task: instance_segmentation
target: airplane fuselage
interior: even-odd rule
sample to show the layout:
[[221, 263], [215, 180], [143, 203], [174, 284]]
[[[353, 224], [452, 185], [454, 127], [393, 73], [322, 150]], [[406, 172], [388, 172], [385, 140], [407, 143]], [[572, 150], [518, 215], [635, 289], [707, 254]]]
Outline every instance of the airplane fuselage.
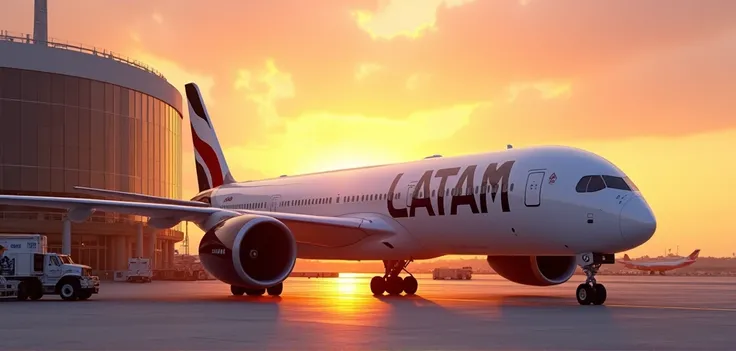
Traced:
[[[394, 225], [399, 234], [388, 238], [348, 238], [329, 247], [304, 245], [299, 246], [299, 258], [358, 260], [395, 257], [423, 259], [452, 254], [511, 255], [571, 255], [582, 252], [620, 252], [640, 245], [652, 236], [655, 224], [649, 208], [639, 192], [608, 187], [589, 192], [575, 191], [584, 176], [597, 175], [626, 179], [622, 171], [604, 159], [591, 153], [569, 147], [534, 147], [466, 156], [429, 158], [411, 162], [228, 184], [201, 193], [193, 199], [201, 201], [205, 198], [215, 207], [235, 210], [268, 211], [339, 217], [382, 217]], [[621, 212], [628, 205], [635, 216], [641, 216], [641, 220]]]

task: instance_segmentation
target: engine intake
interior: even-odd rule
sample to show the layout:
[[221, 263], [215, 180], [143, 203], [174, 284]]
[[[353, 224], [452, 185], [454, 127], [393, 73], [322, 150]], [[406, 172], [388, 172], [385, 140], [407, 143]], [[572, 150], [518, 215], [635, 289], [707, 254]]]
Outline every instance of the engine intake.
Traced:
[[487, 261], [492, 269], [501, 276], [510, 281], [520, 284], [535, 286], [546, 286], [562, 284], [569, 280], [575, 272], [577, 265], [575, 256], [488, 256]]
[[206, 232], [200, 243], [199, 250], [200, 260], [204, 268], [216, 278], [228, 284], [248, 288], [265, 288], [273, 286], [281, 282], [287, 278], [294, 267], [296, 258], [296, 242], [289, 228], [281, 222], [271, 217], [254, 215], [243, 215], [225, 219]]

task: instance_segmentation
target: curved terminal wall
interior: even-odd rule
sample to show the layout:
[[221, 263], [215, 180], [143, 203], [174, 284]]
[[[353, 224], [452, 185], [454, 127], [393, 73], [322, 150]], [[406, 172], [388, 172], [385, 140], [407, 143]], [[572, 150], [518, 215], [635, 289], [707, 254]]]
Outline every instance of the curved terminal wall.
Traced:
[[[177, 198], [181, 198], [181, 148], [182, 98], [177, 89], [160, 77], [142, 69], [104, 57], [45, 46], [0, 40], [0, 192], [7, 194], [66, 196], [81, 196], [72, 189], [77, 185]], [[72, 225], [72, 257], [99, 269], [121, 266], [125, 259], [105, 257], [109, 252], [118, 252], [102, 236], [114, 236], [122, 244], [135, 238], [135, 224], [143, 218], [107, 213], [97, 213], [89, 222]], [[42, 233], [48, 235], [50, 250], [60, 243], [61, 224], [59, 214], [48, 210], [0, 206], [0, 232]], [[182, 240], [183, 234], [178, 230], [157, 231], [158, 247], [173, 252], [173, 242]], [[94, 243], [101, 243], [98, 249], [106, 254], [82, 252], [94, 249]], [[133, 246], [126, 243], [122, 252], [129, 252]], [[155, 231], [145, 227], [146, 236]]]

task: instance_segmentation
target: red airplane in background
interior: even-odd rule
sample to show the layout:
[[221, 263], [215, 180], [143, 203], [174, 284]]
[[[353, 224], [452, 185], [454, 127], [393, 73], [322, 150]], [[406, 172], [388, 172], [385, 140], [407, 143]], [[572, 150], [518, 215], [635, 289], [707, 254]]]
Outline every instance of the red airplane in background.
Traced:
[[700, 249], [697, 249], [688, 256], [675, 259], [647, 260], [648, 261], [642, 260], [632, 261], [626, 253], [623, 259], [620, 260], [627, 268], [648, 271], [654, 274], [657, 272], [662, 275], [667, 271], [682, 268], [690, 265], [697, 261]]

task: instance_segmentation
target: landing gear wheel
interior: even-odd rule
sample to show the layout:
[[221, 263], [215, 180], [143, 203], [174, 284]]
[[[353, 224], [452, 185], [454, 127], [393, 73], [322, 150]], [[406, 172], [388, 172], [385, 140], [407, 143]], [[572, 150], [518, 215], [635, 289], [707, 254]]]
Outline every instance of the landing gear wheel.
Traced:
[[230, 289], [233, 296], [241, 296], [246, 293], [246, 289], [238, 286], [231, 285]]
[[601, 265], [599, 264], [590, 264], [582, 267], [583, 271], [587, 276], [585, 283], [579, 285], [576, 292], [576, 296], [580, 305], [588, 305], [592, 304], [597, 305], [601, 305], [606, 301], [607, 295], [606, 288], [601, 284], [597, 283], [595, 277]]
[[275, 296], [280, 296], [283, 290], [283, 282], [280, 283], [274, 286], [267, 288], [267, 291], [268, 295]]
[[576, 292], [577, 301], [581, 305], [591, 305], [596, 298], [596, 294], [594, 289], [590, 285], [583, 283], [578, 286]]
[[265, 295], [266, 289], [264, 288], [260, 288], [262, 289], [245, 289], [245, 294], [247, 294], [249, 296], [262, 296], [264, 293]]
[[374, 276], [371, 280], [370, 284], [371, 292], [375, 295], [381, 295], [385, 292], [386, 288], [386, 283], [384, 278], [380, 276]]
[[414, 295], [416, 292], [418, 288], [418, 283], [416, 279], [412, 276], [408, 276], [403, 279], [403, 289], [407, 296], [408, 295]]
[[386, 280], [386, 292], [390, 295], [399, 295], [402, 293], [403, 289], [403, 280], [398, 276], [389, 276]]
[[605, 301], [607, 297], [607, 292], [605, 286], [602, 284], [595, 283], [593, 288], [595, 292], [595, 298], [593, 302], [594, 305], [602, 305]]

